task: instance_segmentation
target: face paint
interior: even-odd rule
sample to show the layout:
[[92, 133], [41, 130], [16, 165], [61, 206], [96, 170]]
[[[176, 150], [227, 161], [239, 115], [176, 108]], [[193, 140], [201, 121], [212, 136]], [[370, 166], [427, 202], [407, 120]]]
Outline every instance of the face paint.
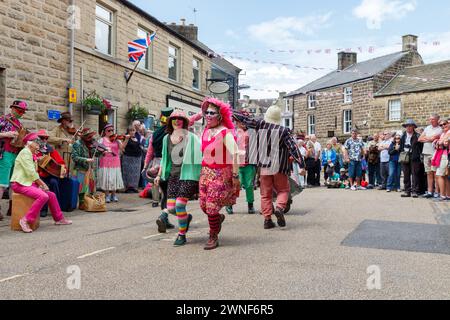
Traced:
[[219, 115], [218, 111], [214, 108], [208, 108], [206, 112], [205, 113], [206, 123], [208, 128], [214, 128], [218, 126], [219, 124]]
[[179, 119], [173, 119], [172, 121], [172, 125], [174, 129], [178, 129], [183, 127], [183, 120]]
[[22, 118], [24, 113], [20, 113], [20, 112], [14, 109], [12, 109], [11, 111], [11, 115], [12, 114], [14, 118], [19, 119], [21, 119]]

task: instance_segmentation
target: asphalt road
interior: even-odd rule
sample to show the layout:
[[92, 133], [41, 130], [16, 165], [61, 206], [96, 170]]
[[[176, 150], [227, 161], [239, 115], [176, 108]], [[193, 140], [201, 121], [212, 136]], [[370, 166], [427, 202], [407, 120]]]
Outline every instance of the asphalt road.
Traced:
[[152, 208], [147, 200], [137, 199], [135, 195], [120, 195], [122, 202], [109, 206], [113, 211], [100, 214], [75, 212], [66, 215], [75, 222], [72, 226], [54, 226], [50, 218], [42, 219], [40, 228], [31, 234], [10, 231], [8, 221], [0, 222], [0, 299], [437, 299], [450, 299], [450, 293], [450, 217], [450, 204], [418, 199], [401, 199], [399, 194], [379, 191], [353, 191], [319, 188], [307, 190], [295, 198], [292, 212], [286, 217], [287, 227], [283, 229], [264, 230], [262, 216], [245, 214], [246, 204], [241, 200], [235, 209], [236, 214], [226, 218], [220, 238], [221, 247], [213, 251], [204, 251], [203, 246], [207, 240], [208, 223], [197, 202], [190, 203], [187, 208], [194, 216], [186, 246], [178, 248], [172, 247], [177, 233], [158, 234], [155, 223], [160, 211]]

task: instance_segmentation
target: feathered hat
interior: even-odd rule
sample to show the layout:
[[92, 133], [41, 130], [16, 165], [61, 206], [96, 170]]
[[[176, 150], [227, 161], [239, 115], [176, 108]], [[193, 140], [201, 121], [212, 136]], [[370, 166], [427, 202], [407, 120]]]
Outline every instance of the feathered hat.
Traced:
[[210, 104], [211, 104], [217, 107], [221, 116], [222, 120], [222, 124], [228, 129], [233, 130], [235, 129], [235, 127], [232, 120], [232, 109], [230, 105], [216, 98], [206, 97], [201, 106], [202, 112], [204, 113], [207, 109]]

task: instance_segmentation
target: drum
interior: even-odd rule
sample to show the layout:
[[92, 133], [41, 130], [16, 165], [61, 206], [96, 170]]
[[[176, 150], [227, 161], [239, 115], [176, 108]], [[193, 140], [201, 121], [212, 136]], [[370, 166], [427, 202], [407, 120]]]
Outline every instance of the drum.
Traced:
[[64, 178], [65, 173], [64, 166], [60, 164], [59, 164], [49, 155], [45, 155], [38, 161], [38, 165], [42, 170], [55, 177], [60, 178]]

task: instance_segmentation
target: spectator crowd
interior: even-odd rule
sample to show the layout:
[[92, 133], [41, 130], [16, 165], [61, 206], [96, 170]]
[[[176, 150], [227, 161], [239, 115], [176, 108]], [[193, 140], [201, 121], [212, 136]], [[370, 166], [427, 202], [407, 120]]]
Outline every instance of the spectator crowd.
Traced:
[[[305, 160], [307, 173], [306, 179], [298, 174], [299, 168], [294, 165], [293, 175], [298, 184], [308, 188], [321, 186], [321, 173], [323, 173], [324, 185], [330, 188], [340, 188], [354, 191], [371, 189], [384, 190], [388, 192], [403, 192], [402, 197], [425, 198], [437, 201], [450, 201], [450, 169], [449, 164], [450, 118], [441, 120], [440, 115], [434, 114], [429, 119], [429, 125], [425, 128], [419, 128], [412, 119], [407, 120], [403, 125], [404, 130], [393, 132], [386, 130], [363, 139], [356, 129], [352, 130], [351, 137], [341, 144], [336, 137], [328, 141], [323, 148], [315, 135], [306, 136], [296, 135], [298, 145]], [[403, 175], [403, 185], [400, 183]]]

